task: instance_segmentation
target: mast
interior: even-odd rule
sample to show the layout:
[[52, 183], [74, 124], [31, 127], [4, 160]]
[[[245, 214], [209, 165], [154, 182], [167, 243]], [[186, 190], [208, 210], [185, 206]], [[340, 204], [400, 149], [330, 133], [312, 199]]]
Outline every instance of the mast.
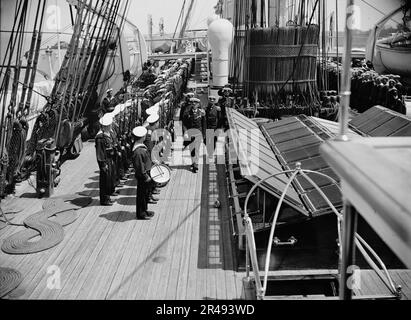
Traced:
[[345, 39], [343, 61], [343, 71], [341, 84], [341, 88], [342, 102], [340, 106], [339, 115], [340, 127], [338, 140], [347, 141], [348, 119], [350, 103], [351, 89], [351, 54], [352, 48], [353, 32], [352, 32], [355, 27], [355, 13], [354, 0], [347, 0], [346, 18], [345, 31]]
[[150, 41], [149, 50], [152, 54], [152, 52], [153, 29], [152, 26], [153, 28], [152, 16], [153, 15], [149, 14], [147, 19], [148, 27], [148, 32]]
[[187, 27], [190, 17], [191, 19], [191, 14], [195, 1], [196, 0], [191, 0], [188, 10], [186, 14], [185, 19], [183, 23], [182, 27], [180, 31], [179, 37], [180, 39], [184, 37], [185, 31]]

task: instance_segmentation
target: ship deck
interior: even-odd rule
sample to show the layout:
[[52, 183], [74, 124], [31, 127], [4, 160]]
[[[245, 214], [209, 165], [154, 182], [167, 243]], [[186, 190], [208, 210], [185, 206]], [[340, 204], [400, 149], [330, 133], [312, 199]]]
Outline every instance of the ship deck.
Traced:
[[[78, 159], [63, 164], [61, 182], [55, 190], [55, 196], [80, 192], [94, 198], [89, 206], [77, 211], [78, 219], [71, 225], [64, 227], [65, 235], [64, 240], [54, 248], [38, 253], [26, 255], [11, 255], [0, 252], [0, 266], [13, 268], [21, 272], [24, 279], [18, 289], [18, 299], [168, 299], [172, 300], [189, 299], [240, 299], [242, 295], [242, 275], [235, 272], [235, 255], [233, 251], [231, 224], [227, 202], [224, 165], [201, 166], [197, 175], [190, 172], [190, 163], [173, 163], [171, 182], [161, 191], [159, 204], [149, 206], [156, 214], [152, 220], [140, 221], [135, 219], [135, 181], [132, 176], [122, 187], [113, 207], [100, 206], [98, 195], [98, 170], [93, 142], [86, 142]], [[14, 216], [13, 223], [22, 223], [27, 216], [39, 211], [44, 200], [37, 199], [31, 181], [18, 185], [15, 201], [24, 206], [24, 210]], [[52, 266], [58, 266], [61, 276], [60, 289], [48, 289], [47, 285]], [[24, 228], [8, 226], [0, 231], [0, 241]], [[182, 137], [175, 142], [174, 157], [182, 152]], [[219, 198], [222, 204], [220, 209], [214, 208], [214, 202]], [[183, 154], [190, 160], [188, 151]]]
[[[23, 280], [18, 288], [5, 297], [9, 299], [52, 299], [163, 300], [210, 299], [229, 300], [246, 298], [242, 282], [245, 273], [236, 271], [237, 265], [226, 183], [226, 170], [224, 165], [201, 165], [198, 174], [190, 172], [190, 157], [188, 151], [183, 151], [181, 131], [177, 122], [176, 131], [181, 133], [174, 145], [171, 182], [161, 191], [159, 204], [149, 206], [156, 214], [152, 220], [140, 221], [135, 219], [135, 181], [132, 176], [120, 190], [113, 207], [100, 206], [98, 196], [98, 168], [95, 158], [95, 149], [92, 141], [86, 143], [78, 159], [63, 163], [61, 181], [55, 192], [55, 196], [78, 193], [92, 197], [94, 201], [90, 205], [77, 211], [78, 219], [72, 224], [64, 227], [65, 237], [61, 243], [46, 251], [25, 255], [10, 255], [0, 251], [0, 266], [16, 269], [22, 274]], [[41, 210], [44, 199], [37, 199], [32, 178], [18, 185], [14, 198], [5, 200], [25, 209], [14, 215], [7, 215], [15, 223], [22, 223], [26, 217]], [[363, 270], [361, 276], [362, 288], [355, 293], [360, 296], [389, 295], [389, 291], [373, 271]], [[411, 272], [407, 270], [389, 270], [394, 282], [402, 286], [405, 300], [411, 298]], [[301, 272], [291, 271], [271, 272], [275, 276], [297, 276], [322, 273], [336, 274], [336, 270], [306, 270]], [[0, 242], [24, 227], [8, 226], [0, 230]], [[52, 276], [56, 274], [56, 266], [60, 275], [60, 284], [50, 289], [48, 285]], [[218, 198], [221, 203], [221, 209], [214, 208], [214, 203]], [[291, 299], [316, 297], [287, 297]]]

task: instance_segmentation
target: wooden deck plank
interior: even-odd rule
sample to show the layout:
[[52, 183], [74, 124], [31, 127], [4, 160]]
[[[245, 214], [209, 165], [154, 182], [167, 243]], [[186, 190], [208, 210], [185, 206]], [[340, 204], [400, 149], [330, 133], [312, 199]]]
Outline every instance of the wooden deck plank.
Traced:
[[190, 244], [189, 263], [187, 279], [186, 299], [199, 299], [196, 293], [197, 288], [199, 281], [199, 272], [198, 268], [199, 256], [199, 244], [200, 240], [199, 236], [200, 218], [200, 200], [193, 200], [191, 206], [194, 211], [192, 217], [192, 226], [191, 239], [188, 240]]
[[127, 221], [127, 215], [125, 211], [121, 212], [112, 232], [114, 235], [109, 244], [111, 246], [104, 248], [105, 259], [103, 263], [104, 268], [100, 274], [95, 280], [95, 284], [91, 288], [87, 299], [105, 299], [111, 284], [111, 282], [117, 270], [118, 265], [125, 250], [125, 247], [130, 237], [130, 233], [135, 222], [135, 220], [131, 221]]
[[[52, 265], [54, 265], [53, 258], [65, 249], [65, 245], [70, 237], [66, 233], [65, 240], [57, 246], [48, 250], [39, 253], [27, 255], [25, 256], [24, 265], [16, 267], [25, 275], [23, 287], [24, 286], [26, 291], [24, 297], [28, 297], [35, 288], [39, 285], [41, 279], [41, 285], [46, 286], [48, 276], [47, 273], [47, 268]], [[75, 172], [80, 175], [89, 173], [95, 169], [91, 166], [89, 167], [80, 169]], [[56, 195], [71, 193], [71, 189], [63, 188], [64, 184]], [[78, 179], [73, 179], [72, 184], [75, 188], [80, 186], [82, 181]], [[87, 147], [84, 156], [90, 156], [90, 146]], [[30, 267], [38, 263], [42, 268], [38, 269]], [[43, 203], [44, 200], [35, 199], [34, 203]], [[69, 170], [71, 166], [66, 166], [65, 169]], [[74, 224], [80, 223], [79, 222], [80, 217]], [[65, 231], [71, 227], [71, 226], [65, 227]]]
[[173, 252], [171, 266], [167, 284], [166, 299], [169, 300], [173, 300], [177, 299], [177, 290], [179, 271], [180, 271], [181, 257], [184, 245], [183, 241], [184, 239], [184, 230], [186, 225], [188, 204], [187, 201], [181, 200], [177, 200], [177, 207], [180, 208], [180, 212], [178, 216], [178, 222], [174, 230], [173, 239], [174, 237]]
[[[198, 276], [196, 292], [196, 299], [203, 300], [207, 298], [207, 278], [208, 274], [207, 270], [208, 264], [208, 219], [207, 206], [204, 205], [204, 197], [201, 192], [197, 191], [196, 197], [200, 197], [199, 220], [199, 234], [198, 257], [197, 276]], [[206, 183], [206, 179], [207, 175], [203, 172], [206, 170], [206, 167], [202, 167], [202, 180], [205, 185]], [[198, 190], [198, 181], [197, 183], [196, 190]]]
[[[120, 293], [119, 298], [124, 298], [133, 299], [135, 290], [137, 290], [132, 287], [137, 287], [133, 284], [137, 284], [138, 275], [136, 270], [136, 266], [140, 265], [143, 258], [144, 253], [142, 244], [146, 242], [144, 231], [145, 231], [146, 223], [139, 232], [139, 236], [136, 240], [136, 250], [138, 246], [137, 252], [130, 260], [130, 262], [126, 270], [122, 288], [120, 289]], [[170, 195], [173, 190], [173, 185], [175, 182], [175, 177], [178, 171], [172, 171], [172, 178], [170, 182], [162, 193], [165, 196], [160, 197], [162, 204], [166, 207], [168, 207], [168, 203], [167, 199], [169, 199]]]
[[[135, 298], [136, 300], [140, 300], [144, 299], [147, 293], [151, 278], [153, 275], [153, 270], [155, 263], [152, 259], [156, 259], [159, 242], [158, 243], [159, 236], [163, 231], [161, 227], [164, 219], [164, 211], [159, 208], [159, 204], [152, 207], [156, 214], [156, 218], [153, 222], [153, 230], [151, 236], [151, 238], [147, 238], [148, 255], [146, 257], [143, 264], [140, 269], [141, 276], [139, 282], [139, 287], [136, 293]], [[149, 237], [150, 233], [145, 236]]]
[[157, 298], [160, 291], [164, 290], [164, 287], [160, 284], [162, 284], [163, 280], [161, 276], [166, 261], [169, 259], [168, 254], [168, 246], [170, 227], [176, 211], [176, 206], [174, 201], [168, 201], [163, 204], [162, 216], [162, 224], [159, 225], [156, 233], [158, 241], [156, 248], [155, 259], [150, 279], [145, 298], [149, 300], [154, 300]]
[[[53, 299], [59, 296], [64, 297], [64, 290], [66, 283], [70, 278], [71, 274], [76, 266], [78, 261], [76, 258], [80, 256], [79, 252], [83, 253], [88, 251], [87, 250], [90, 245], [87, 240], [92, 233], [89, 232], [89, 226], [91, 225], [97, 229], [99, 214], [105, 211], [107, 209], [98, 206], [98, 200], [96, 200], [89, 206], [95, 206], [96, 210], [88, 208], [87, 207], [78, 211], [79, 216], [84, 219], [79, 223], [68, 226], [66, 230], [67, 231], [66, 238], [70, 239], [61, 252], [54, 259], [54, 265], [59, 266], [61, 273], [61, 290], [46, 290], [46, 292], [37, 293], [37, 295], [43, 299]], [[87, 180], [88, 183], [91, 180]]]
[[185, 299], [189, 299], [192, 294], [188, 295], [188, 289], [190, 266], [195, 266], [198, 260], [198, 251], [192, 252], [192, 246], [198, 246], [198, 233], [194, 226], [195, 226], [196, 216], [198, 216], [198, 199], [199, 190], [196, 188], [198, 180], [201, 180], [202, 170], [196, 174], [190, 173], [189, 178], [190, 176], [189, 183], [185, 187], [192, 195], [194, 190], [194, 196], [189, 198], [188, 203], [188, 217], [185, 231], [183, 258], [181, 262], [182, 269], [180, 266], [179, 278], [177, 292], [177, 298], [181, 300]]
[[126, 299], [132, 299], [129, 293], [132, 289], [133, 278], [137, 276], [135, 270], [136, 266], [139, 262], [139, 258], [141, 254], [143, 247], [142, 245], [144, 240], [144, 230], [147, 226], [146, 221], [139, 221], [136, 225], [133, 236], [129, 245], [130, 249], [129, 250], [131, 256], [128, 261], [124, 268], [124, 274], [121, 280], [120, 284], [112, 289], [112, 295], [114, 295], [115, 299], [125, 300]]
[[187, 268], [187, 278], [185, 292], [185, 299], [194, 299], [195, 297], [197, 282], [197, 277], [198, 253], [199, 235], [200, 203], [201, 199], [196, 198], [197, 190], [195, 189], [196, 187], [198, 177], [197, 175], [192, 179], [190, 181], [189, 190], [196, 190], [194, 198], [190, 201], [189, 208], [193, 211], [190, 220], [190, 227], [191, 233], [188, 234], [187, 243], [186, 250], [187, 248], [186, 254], [188, 255]]
[[[149, 275], [143, 275], [142, 271], [147, 258], [150, 245], [150, 239], [151, 241], [155, 225], [156, 225], [160, 216], [156, 215], [150, 220], [143, 220], [139, 221], [142, 226], [139, 232], [139, 236], [137, 240], [136, 247], [137, 248], [136, 259], [131, 262], [127, 271], [126, 277], [123, 281], [123, 283], [129, 283], [128, 288], [125, 299], [130, 300], [135, 300], [137, 294], [140, 287], [140, 281], [141, 277]], [[152, 209], [150, 206], [148, 210]]]
[[185, 223], [184, 234], [184, 238], [182, 244], [181, 257], [178, 276], [177, 292], [176, 299], [181, 300], [185, 300], [187, 295], [188, 272], [190, 257], [191, 242], [190, 242], [192, 231], [192, 224], [193, 216], [195, 212], [193, 206], [195, 200], [191, 199], [187, 203], [187, 214]]
[[61, 274], [61, 290], [51, 290], [44, 286], [38, 286], [32, 293], [30, 298], [37, 298], [46, 299], [60, 295], [70, 274], [70, 267], [73, 265], [72, 258], [76, 256], [80, 246], [84, 243], [83, 249], [87, 250], [86, 244], [90, 245], [89, 239], [86, 237], [90, 234], [87, 229], [83, 230], [79, 229], [84, 222], [86, 225], [95, 224], [94, 214], [99, 211], [99, 207], [89, 211], [89, 215], [77, 226], [70, 227], [69, 233], [65, 234], [65, 239], [61, 244], [61, 250], [53, 252], [50, 256], [47, 265], [54, 265], [59, 267]]
[[[66, 264], [66, 267], [63, 272], [62, 285], [62, 289], [57, 298], [66, 299], [73, 299], [77, 296], [74, 294], [77, 283], [77, 286], [81, 285], [80, 279], [83, 279], [83, 272], [86, 265], [93, 253], [96, 246], [105, 232], [108, 224], [102, 219], [97, 218], [106, 211], [102, 208], [98, 207], [95, 210], [88, 212], [89, 219], [79, 226], [73, 234], [72, 239], [73, 245], [66, 254], [72, 259]], [[90, 232], [90, 226], [94, 226], [92, 232]]]
[[[117, 212], [113, 218], [113, 223], [107, 222], [107, 226], [99, 240], [93, 252], [87, 262], [85, 267], [82, 272], [82, 275], [84, 275], [84, 280], [78, 290], [76, 297], [78, 299], [86, 299], [90, 293], [90, 289], [94, 282], [96, 278], [103, 269], [104, 251], [106, 246], [110, 245], [110, 240], [113, 236], [112, 232], [116, 223], [120, 217], [120, 213]], [[77, 292], [76, 288], [74, 288], [73, 292]]]
[[169, 201], [168, 206], [171, 210], [168, 212], [168, 216], [166, 220], [165, 219], [166, 227], [162, 235], [161, 240], [161, 244], [159, 250], [159, 256], [163, 258], [161, 265], [155, 278], [152, 278], [150, 285], [151, 290], [149, 299], [165, 299], [165, 295], [167, 287], [167, 283], [173, 254], [173, 240], [174, 242], [173, 233], [174, 231], [173, 226], [173, 222], [178, 219], [179, 214], [181, 213], [181, 209], [178, 205], [176, 201]]
[[139, 223], [134, 223], [130, 236], [127, 241], [125, 250], [114, 276], [113, 280], [111, 283], [105, 299], [109, 300], [113, 299], [114, 300], [118, 300], [123, 298], [121, 295], [121, 290], [124, 285], [123, 281], [125, 278], [127, 268], [133, 255], [134, 250], [137, 243], [136, 240], [139, 230]]
[[[223, 215], [212, 206], [221, 190], [216, 180], [217, 172], [209, 172], [207, 166], [200, 165], [199, 173], [194, 174], [189, 170], [191, 162], [189, 150], [183, 152], [187, 165], [174, 166], [170, 183], [161, 191], [159, 204], [149, 206], [156, 211], [156, 217], [150, 221], [130, 220], [135, 211], [135, 181], [128, 181], [114, 207], [98, 207], [98, 175], [94, 152], [94, 143], [86, 145], [78, 161], [68, 162], [72, 168], [71, 175], [62, 177], [61, 188], [56, 189], [56, 195], [76, 192], [80, 190], [92, 194], [95, 202], [91, 206], [81, 210], [76, 222], [65, 228], [66, 237], [58, 246], [39, 255], [31, 255], [11, 257], [2, 253], [6, 258], [1, 264], [15, 267], [16, 263], [23, 268], [27, 292], [26, 298], [37, 299], [74, 299], [78, 298], [95, 299], [182, 299], [227, 298], [235, 285], [235, 272], [231, 270], [230, 251], [226, 252], [227, 238]], [[47, 275], [44, 264], [57, 264], [61, 270], [61, 290], [49, 290], [46, 286]], [[28, 209], [16, 216], [16, 222], [33, 213]], [[31, 206], [41, 208], [42, 200], [29, 199]], [[6, 234], [13, 234], [17, 228], [0, 232], [0, 240]], [[162, 263], [153, 262], [156, 257], [167, 259]], [[90, 166], [78, 166], [80, 161], [94, 164]], [[207, 174], [212, 176], [212, 184], [209, 188]], [[30, 188], [26, 186], [20, 189], [30, 193]], [[177, 149], [182, 142], [180, 138], [175, 145]], [[230, 290], [227, 281], [233, 278]], [[210, 241], [210, 235], [214, 240]]]

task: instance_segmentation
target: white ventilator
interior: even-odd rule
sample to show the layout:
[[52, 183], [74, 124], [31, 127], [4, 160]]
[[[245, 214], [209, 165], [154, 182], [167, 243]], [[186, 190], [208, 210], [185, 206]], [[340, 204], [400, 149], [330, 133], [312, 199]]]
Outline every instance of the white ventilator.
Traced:
[[210, 24], [208, 28], [208, 36], [210, 44], [212, 48], [212, 59], [213, 63], [212, 67], [213, 73], [213, 86], [221, 87], [228, 83], [229, 67], [229, 49], [233, 39], [233, 26], [231, 22], [225, 19], [217, 19]]

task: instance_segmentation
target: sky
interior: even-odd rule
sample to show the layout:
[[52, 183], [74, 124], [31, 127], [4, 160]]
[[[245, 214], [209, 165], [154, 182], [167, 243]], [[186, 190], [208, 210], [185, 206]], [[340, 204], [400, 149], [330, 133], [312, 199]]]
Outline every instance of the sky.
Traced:
[[[159, 21], [162, 16], [164, 19], [165, 33], [174, 33], [176, 25], [184, 0], [130, 0], [131, 3], [127, 18], [133, 23], [139, 27], [140, 31], [144, 34], [148, 34], [148, 27], [147, 18], [148, 14], [152, 14], [153, 26], [153, 32], [154, 34], [159, 32]], [[218, 0], [196, 0], [193, 8], [191, 21], [189, 24], [188, 29], [205, 29], [207, 26], [207, 17], [214, 13], [213, 7], [217, 4]], [[190, 1], [186, 0], [186, 12]]]
[[[153, 20], [153, 34], [158, 33], [158, 26], [160, 18], [164, 16], [165, 24], [165, 32], [170, 34], [174, 32], [177, 21], [184, 0], [131, 0], [130, 10], [128, 14], [128, 19], [132, 22], [137, 25], [143, 34], [148, 34], [147, 14], [152, 14]], [[377, 20], [383, 17], [381, 12], [388, 13], [399, 4], [402, 0], [356, 0], [355, 2], [359, 7], [361, 11], [361, 29], [365, 30], [369, 30]], [[207, 17], [214, 13], [213, 7], [217, 4], [218, 0], [195, 0], [196, 4], [193, 10], [193, 16], [189, 29], [195, 28], [196, 29], [206, 28]], [[345, 0], [337, 0], [339, 13], [340, 17], [344, 17], [346, 2]], [[328, 12], [336, 11], [336, 0], [327, 0]], [[339, 18], [340, 30], [344, 25], [344, 19]], [[186, 7], [188, 7], [190, 0], [186, 0]], [[375, 7], [381, 11], [379, 12], [372, 7]]]

